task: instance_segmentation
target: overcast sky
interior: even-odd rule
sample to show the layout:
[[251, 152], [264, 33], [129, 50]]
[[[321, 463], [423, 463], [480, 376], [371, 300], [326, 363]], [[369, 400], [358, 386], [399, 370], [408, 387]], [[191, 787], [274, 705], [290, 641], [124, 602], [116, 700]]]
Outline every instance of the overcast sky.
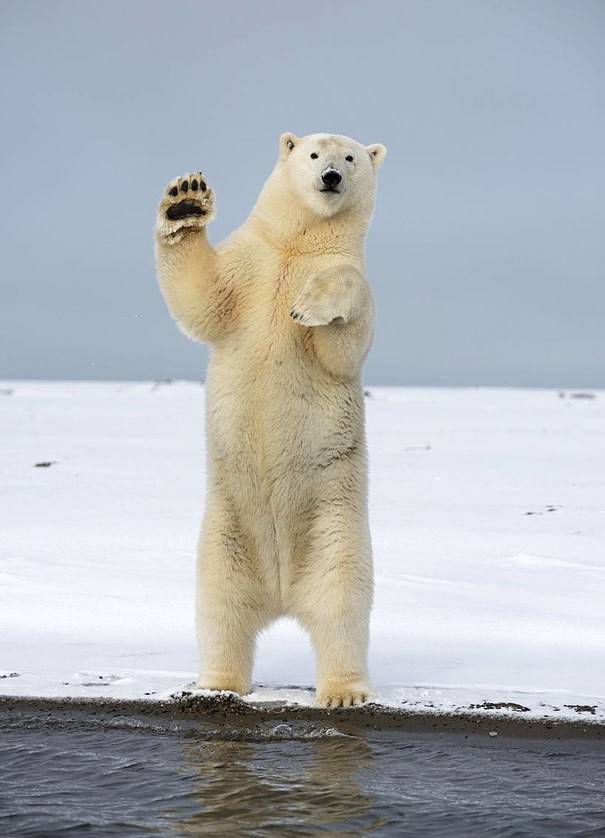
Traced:
[[3, 215], [1, 238], [0, 376], [48, 378], [204, 378], [206, 349], [185, 339], [171, 321], [155, 284], [151, 231], [158, 197], [169, 178], [191, 169], [203, 169], [216, 191], [219, 215], [209, 234], [217, 242], [244, 220], [275, 160], [279, 133], [334, 132], [388, 145], [389, 155], [381, 173], [376, 217], [368, 239], [368, 269], [378, 306], [377, 337], [365, 371], [367, 383], [605, 387], [605, 2], [601, 0], [400, 0], [396, 2], [179, 0], [175, 2], [2, 1], [0, 8]]

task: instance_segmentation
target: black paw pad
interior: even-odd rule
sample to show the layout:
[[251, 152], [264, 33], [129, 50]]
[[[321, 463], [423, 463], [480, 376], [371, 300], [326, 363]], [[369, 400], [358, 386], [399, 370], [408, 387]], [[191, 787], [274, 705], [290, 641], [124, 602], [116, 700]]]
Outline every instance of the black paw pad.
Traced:
[[166, 212], [166, 217], [171, 220], [181, 219], [190, 216], [199, 216], [207, 214], [197, 202], [192, 200], [183, 200], [178, 203], [171, 205]]
[[191, 182], [191, 187], [192, 191], [197, 191], [198, 187], [198, 183], [197, 179], [194, 178]]
[[186, 193], [187, 193], [189, 186], [188, 181], [183, 181], [183, 182], [181, 185], [181, 192]]
[[168, 194], [174, 197], [175, 196], [178, 194], [178, 188], [179, 187], [175, 186], [170, 189]]
[[201, 179], [199, 185], [200, 190], [203, 192], [205, 192], [207, 188], [207, 186], [204, 180]]

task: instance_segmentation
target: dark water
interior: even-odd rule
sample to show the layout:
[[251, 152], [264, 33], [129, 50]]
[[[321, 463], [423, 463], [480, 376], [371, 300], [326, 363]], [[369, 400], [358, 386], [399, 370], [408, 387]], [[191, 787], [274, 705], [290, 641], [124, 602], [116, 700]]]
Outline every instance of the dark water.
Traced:
[[0, 835], [188, 836], [195, 835], [295, 836], [334, 833], [341, 835], [466, 836], [605, 836], [605, 743], [601, 741], [547, 741], [446, 733], [364, 732], [346, 727], [339, 730], [310, 722], [264, 723], [252, 728], [233, 729], [200, 722], [158, 722], [129, 718], [98, 719], [91, 717], [60, 720], [13, 712], [0, 715]]

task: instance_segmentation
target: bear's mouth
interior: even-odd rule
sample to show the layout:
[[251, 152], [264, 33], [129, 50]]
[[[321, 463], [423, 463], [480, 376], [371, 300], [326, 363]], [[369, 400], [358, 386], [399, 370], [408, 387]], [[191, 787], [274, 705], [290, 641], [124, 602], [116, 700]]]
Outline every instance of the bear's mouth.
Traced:
[[328, 186], [326, 187], [319, 190], [319, 191], [323, 193], [331, 193], [340, 194], [341, 190], [334, 187], [330, 187]]

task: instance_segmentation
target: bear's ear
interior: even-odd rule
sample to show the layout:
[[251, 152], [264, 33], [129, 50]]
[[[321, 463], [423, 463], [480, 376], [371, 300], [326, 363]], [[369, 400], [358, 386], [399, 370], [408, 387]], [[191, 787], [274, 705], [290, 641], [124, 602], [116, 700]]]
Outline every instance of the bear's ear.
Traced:
[[280, 137], [280, 154], [283, 158], [288, 156], [293, 149], [300, 140], [301, 139], [294, 134], [290, 133], [283, 133]]
[[379, 143], [375, 143], [366, 147], [368, 152], [370, 156], [371, 161], [375, 169], [376, 169], [381, 165], [385, 158], [387, 153], [387, 150], [385, 146]]

